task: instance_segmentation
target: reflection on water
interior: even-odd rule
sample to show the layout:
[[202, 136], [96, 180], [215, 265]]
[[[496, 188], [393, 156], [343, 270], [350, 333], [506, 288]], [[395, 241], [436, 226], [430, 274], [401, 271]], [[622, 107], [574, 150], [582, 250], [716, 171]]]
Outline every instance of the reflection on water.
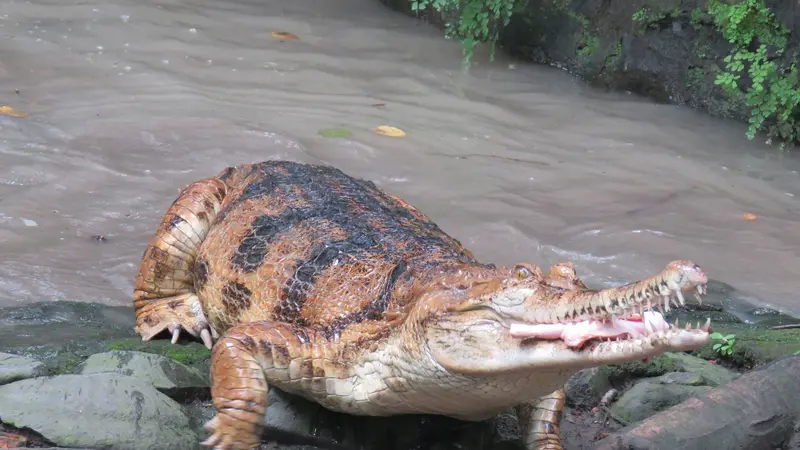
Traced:
[[[744, 139], [745, 126], [714, 119], [682, 108], [653, 104], [625, 94], [608, 94], [589, 89], [563, 72], [480, 55], [469, 73], [460, 72], [460, 44], [442, 39], [440, 31], [385, 8], [376, 0], [344, 0], [339, 2], [227, 0], [221, 3], [196, 0], [88, 0], [76, 2], [33, 0], [0, 3], [0, 102], [31, 114], [26, 119], [0, 118], [0, 305], [63, 299], [100, 301], [115, 305], [129, 305], [135, 267], [159, 220], [181, 186], [235, 164], [278, 158], [334, 164], [352, 175], [368, 178], [419, 207], [484, 260], [508, 265], [525, 260], [544, 265], [570, 259], [591, 285], [610, 285], [649, 275], [678, 257], [695, 260], [711, 275], [783, 308], [800, 314], [795, 292], [800, 273], [799, 158]], [[369, 130], [378, 125], [393, 125], [408, 131], [405, 138], [378, 137]], [[318, 129], [340, 127], [354, 131], [351, 139], [328, 139], [317, 135]], [[301, 39], [282, 41], [271, 36], [272, 31], [295, 32]], [[743, 220], [744, 213], [756, 214], [756, 221]], [[91, 238], [104, 234], [104, 244]]]

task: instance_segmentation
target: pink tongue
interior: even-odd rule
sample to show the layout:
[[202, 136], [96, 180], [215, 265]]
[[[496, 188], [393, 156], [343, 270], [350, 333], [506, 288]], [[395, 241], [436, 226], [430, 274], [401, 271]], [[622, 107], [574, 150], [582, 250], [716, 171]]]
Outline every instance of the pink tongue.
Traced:
[[596, 338], [614, 338], [620, 336], [629, 335], [636, 337], [648, 334], [642, 319], [648, 321], [654, 331], [661, 331], [669, 329], [669, 325], [664, 320], [660, 313], [647, 311], [643, 318], [636, 316], [624, 319], [616, 319], [615, 324], [593, 320], [566, 324], [538, 324], [534, 325], [522, 324], [512, 324], [510, 328], [511, 336], [517, 338], [532, 338], [556, 340], [561, 338], [569, 347], [579, 347], [589, 340]]

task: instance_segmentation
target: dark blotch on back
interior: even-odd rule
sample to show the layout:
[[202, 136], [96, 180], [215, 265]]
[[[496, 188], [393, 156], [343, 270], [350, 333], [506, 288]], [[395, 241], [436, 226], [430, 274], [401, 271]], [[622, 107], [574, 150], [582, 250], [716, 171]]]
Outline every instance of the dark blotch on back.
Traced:
[[388, 308], [389, 301], [394, 287], [398, 280], [407, 270], [407, 266], [403, 261], [394, 267], [381, 291], [380, 295], [370, 303], [363, 309], [336, 320], [329, 324], [322, 332], [326, 339], [331, 339], [337, 336], [341, 330], [353, 323], [359, 323], [370, 320], [377, 320], [382, 319]]
[[243, 311], [250, 307], [252, 294], [250, 290], [240, 282], [232, 282], [225, 285], [222, 290], [222, 304], [231, 316], [236, 317]]
[[294, 274], [283, 291], [281, 301], [277, 304], [274, 312], [277, 319], [286, 322], [296, 322], [305, 302], [308, 292], [312, 286], [316, 277], [332, 264], [341, 253], [341, 249], [336, 247], [323, 245], [314, 250], [310, 258], [297, 264]]
[[[308, 205], [301, 208], [286, 207], [283, 213], [274, 216], [264, 215], [255, 217], [231, 261], [233, 267], [244, 272], [255, 272], [268, 256], [271, 243], [302, 222], [311, 222], [306, 228], [318, 231], [311, 237], [315, 244], [313, 250], [301, 260], [295, 262], [295, 273], [284, 290], [281, 303], [276, 306], [275, 314], [281, 320], [292, 322], [298, 319], [307, 295], [317, 276], [338, 258], [341, 264], [362, 261], [383, 261], [396, 264], [398, 260], [406, 262], [391, 275], [392, 283], [406, 271], [405, 263], [424, 273], [429, 272], [440, 263], [473, 263], [471, 256], [463, 251], [457, 241], [446, 234], [432, 221], [419, 219], [399, 202], [379, 189], [371, 182], [354, 178], [333, 167], [301, 164], [287, 161], [270, 161], [254, 165], [251, 169], [250, 181], [240, 198], [230, 203], [226, 209], [232, 208], [241, 201], [261, 197], [275, 196], [274, 202], [296, 205]], [[351, 321], [379, 317], [385, 310], [389, 300], [389, 294], [382, 294], [369, 309], [353, 317]], [[321, 219], [346, 232], [346, 239], [336, 240], [325, 232], [328, 227], [318, 227], [313, 224]]]

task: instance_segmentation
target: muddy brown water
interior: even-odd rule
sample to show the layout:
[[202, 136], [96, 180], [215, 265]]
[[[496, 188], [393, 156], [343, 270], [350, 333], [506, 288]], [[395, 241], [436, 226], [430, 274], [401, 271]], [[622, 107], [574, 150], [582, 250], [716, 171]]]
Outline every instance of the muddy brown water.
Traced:
[[[800, 158], [744, 137], [745, 126], [673, 106], [655, 104], [624, 93], [611, 94], [589, 88], [560, 70], [479, 54], [469, 73], [461, 72], [459, 43], [443, 39], [439, 30], [387, 9], [376, 0], [307, 1], [93, 0], [6, 0], [0, 4], [0, 103], [31, 114], [25, 118], [0, 118], [0, 306], [64, 299], [130, 305], [133, 276], [142, 253], [162, 215], [182, 186], [234, 164], [277, 158], [336, 165], [352, 175], [367, 178], [418, 206], [483, 260], [505, 264], [528, 260], [543, 265], [571, 259], [588, 283], [604, 287], [648, 276], [674, 259], [693, 259], [711, 275], [785, 311], [800, 314], [796, 293], [800, 276]], [[370, 131], [379, 125], [397, 126], [409, 133], [404, 139], [379, 136]], [[319, 137], [318, 129], [344, 127], [354, 132], [349, 140]], [[271, 36], [271, 31], [290, 31], [301, 39], [282, 41]], [[742, 219], [745, 212], [757, 215], [755, 222]], [[105, 235], [105, 243], [94, 242], [92, 235]]]

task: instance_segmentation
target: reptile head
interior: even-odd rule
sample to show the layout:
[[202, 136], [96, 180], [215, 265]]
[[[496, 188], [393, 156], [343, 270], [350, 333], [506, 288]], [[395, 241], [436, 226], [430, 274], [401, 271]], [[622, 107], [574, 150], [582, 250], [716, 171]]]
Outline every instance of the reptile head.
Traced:
[[588, 289], [575, 275], [571, 265], [556, 265], [547, 276], [536, 266], [525, 264], [500, 269], [492, 276], [467, 277], [443, 289], [433, 291], [420, 298], [412, 331], [425, 342], [427, 352], [448, 371], [476, 375], [483, 375], [534, 369], [572, 369], [647, 359], [669, 351], [688, 351], [705, 345], [709, 341], [710, 321], [695, 327], [668, 324], [654, 307], [668, 311], [670, 302], [685, 304], [682, 291], [694, 291], [695, 295], [704, 294], [707, 277], [700, 267], [689, 261], [673, 261], [659, 274], [624, 286], [598, 290]]

